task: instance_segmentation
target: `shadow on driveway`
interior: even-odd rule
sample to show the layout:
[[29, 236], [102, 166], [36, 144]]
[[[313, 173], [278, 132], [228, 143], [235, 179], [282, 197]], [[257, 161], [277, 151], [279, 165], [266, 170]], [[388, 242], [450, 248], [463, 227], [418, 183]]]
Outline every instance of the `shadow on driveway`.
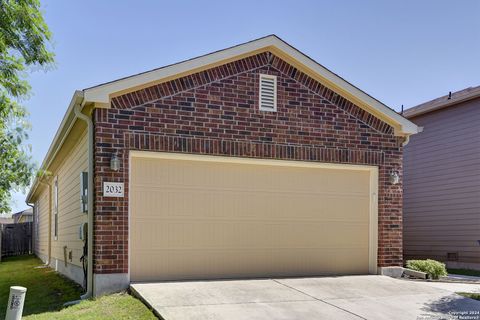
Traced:
[[468, 298], [456, 294], [452, 294], [441, 298], [431, 301], [433, 302], [426, 303], [422, 310], [428, 313], [434, 313], [441, 314], [446, 316], [450, 316], [454, 319], [461, 319], [461, 317], [459, 316], [468, 317], [464, 319], [475, 320], [480, 319], [480, 301]]

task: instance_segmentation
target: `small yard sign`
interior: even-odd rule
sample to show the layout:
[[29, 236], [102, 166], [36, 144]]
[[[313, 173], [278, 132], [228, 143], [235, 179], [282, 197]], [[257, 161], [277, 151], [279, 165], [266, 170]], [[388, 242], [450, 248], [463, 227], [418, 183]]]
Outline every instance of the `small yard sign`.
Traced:
[[124, 197], [124, 183], [114, 182], [104, 182], [103, 185], [103, 196], [106, 197]]

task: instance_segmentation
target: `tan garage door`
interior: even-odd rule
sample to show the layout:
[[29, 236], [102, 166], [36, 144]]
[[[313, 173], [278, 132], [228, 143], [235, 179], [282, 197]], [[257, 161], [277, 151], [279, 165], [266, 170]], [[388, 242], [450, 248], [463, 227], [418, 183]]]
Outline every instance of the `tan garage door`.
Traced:
[[257, 160], [217, 157], [143, 153], [132, 153], [130, 187], [130, 276], [132, 281], [311, 275], [332, 274], [363, 274], [374, 271], [376, 260], [375, 238], [376, 214], [371, 199], [376, 187], [376, 171], [370, 167], [332, 166], [302, 162]]

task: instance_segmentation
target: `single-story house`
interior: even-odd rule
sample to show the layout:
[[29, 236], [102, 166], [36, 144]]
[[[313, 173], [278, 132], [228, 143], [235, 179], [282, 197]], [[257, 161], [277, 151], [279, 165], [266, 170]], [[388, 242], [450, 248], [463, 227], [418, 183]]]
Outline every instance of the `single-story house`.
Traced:
[[404, 115], [418, 125], [424, 128], [423, 132], [413, 136], [405, 150], [404, 163], [404, 251], [406, 259], [419, 258], [430, 258], [446, 262], [449, 267], [476, 269], [480, 270], [480, 86], [449, 94], [406, 110]]
[[80, 283], [84, 281], [82, 262], [86, 262], [87, 295], [123, 289], [131, 282], [142, 281], [377, 273], [388, 267], [402, 265], [402, 162], [403, 146], [418, 129], [416, 125], [275, 36], [272, 35], [189, 60], [75, 92], [64, 118], [41, 167], [44, 174], [36, 179], [27, 197], [39, 218], [39, 239], [35, 249], [38, 256], [61, 272]]
[[31, 222], [33, 221], [33, 210], [32, 208], [28, 208], [28, 209], [17, 212], [11, 215], [14, 221], [14, 223], [18, 223]]

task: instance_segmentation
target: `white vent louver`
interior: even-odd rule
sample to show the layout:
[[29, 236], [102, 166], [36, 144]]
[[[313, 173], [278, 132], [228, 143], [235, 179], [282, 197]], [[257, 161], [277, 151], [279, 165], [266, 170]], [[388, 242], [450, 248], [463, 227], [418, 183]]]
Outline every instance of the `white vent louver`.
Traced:
[[261, 74], [260, 75], [259, 103], [260, 110], [265, 111], [277, 111], [277, 91], [276, 76]]

